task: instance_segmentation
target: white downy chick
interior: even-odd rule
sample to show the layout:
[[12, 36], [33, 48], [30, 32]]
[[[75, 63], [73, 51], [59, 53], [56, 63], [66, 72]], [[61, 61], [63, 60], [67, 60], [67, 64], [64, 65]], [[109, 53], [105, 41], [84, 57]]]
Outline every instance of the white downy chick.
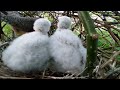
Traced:
[[5, 65], [9, 67], [11, 69], [15, 71], [19, 71], [21, 72], [28, 73], [34, 71], [42, 71], [47, 67], [47, 63], [50, 57], [49, 53], [48, 52], [48, 43], [49, 39], [48, 34], [47, 34], [50, 28], [51, 24], [49, 20], [42, 18], [38, 19], [34, 22], [33, 29], [36, 31], [29, 33], [23, 34], [23, 35], [15, 39], [10, 45], [11, 46], [8, 46], [2, 54], [2, 59]]
[[[63, 16], [58, 18], [59, 22], [58, 21], [57, 27], [58, 27], [55, 33], [50, 37], [49, 46], [50, 53], [52, 58], [53, 58], [52, 63], [52, 69], [53, 69], [58, 72], [62, 72], [64, 73], [66, 72], [75, 73], [77, 74], [84, 70], [86, 61], [86, 50], [83, 46], [81, 41], [78, 36], [77, 36], [70, 30], [71, 24], [71, 20], [70, 18], [66, 16]], [[84, 55], [83, 53], [84, 51]]]

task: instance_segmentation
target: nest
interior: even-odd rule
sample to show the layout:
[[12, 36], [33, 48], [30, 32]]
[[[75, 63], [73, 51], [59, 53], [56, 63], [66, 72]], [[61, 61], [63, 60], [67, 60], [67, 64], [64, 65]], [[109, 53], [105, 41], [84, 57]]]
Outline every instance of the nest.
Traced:
[[33, 72], [26, 74], [27, 73], [17, 72], [10, 69], [6, 66], [4, 65], [2, 61], [0, 61], [0, 79], [85, 79], [88, 77], [82, 77], [77, 75], [77, 76], [73, 74], [67, 73], [63, 73], [51, 71], [49, 69], [45, 70], [42, 72]]
[[86, 79], [87, 77], [80, 76], [80, 74], [76, 75], [76, 74], [67, 73], [63, 73], [52, 71], [49, 69], [45, 70], [42, 72], [32, 72], [25, 74], [27, 73], [17, 72], [12, 70], [6, 66], [4, 64], [1, 59], [2, 55], [2, 53], [9, 44], [9, 42], [5, 42], [1, 44], [0, 47], [0, 79]]
[[[9, 44], [9, 42], [5, 42], [0, 45], [0, 79], [87, 79], [90, 77], [88, 76], [83, 76], [82, 74], [84, 71], [81, 73], [77, 75], [75, 74], [67, 73], [63, 73], [52, 71], [49, 69], [45, 70], [42, 72], [33, 72], [26, 74], [27, 73], [17, 72], [12, 70], [3, 64], [2, 59], [1, 61], [2, 53]], [[97, 60], [96, 60], [95, 64], [96, 68], [93, 71], [93, 77], [91, 78], [98, 79], [120, 79], [120, 68], [119, 66], [120, 62], [116, 62], [115, 57], [116, 56], [120, 54], [120, 51], [111, 53], [112, 52], [108, 52], [108, 50], [104, 50], [104, 51], [98, 48]]]

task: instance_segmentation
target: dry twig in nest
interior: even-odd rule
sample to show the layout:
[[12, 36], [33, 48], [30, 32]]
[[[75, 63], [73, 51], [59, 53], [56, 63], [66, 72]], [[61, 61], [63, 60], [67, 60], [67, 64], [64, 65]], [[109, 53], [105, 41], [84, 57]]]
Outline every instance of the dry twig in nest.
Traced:
[[108, 64], [113, 62], [116, 56], [120, 54], [120, 51], [117, 52], [112, 56], [111, 57], [108, 61], [101, 65], [101, 69], [108, 65]]
[[1, 43], [0, 48], [6, 45], [9, 45], [9, 42], [6, 42], [2, 44]]
[[32, 79], [34, 78], [30, 78], [18, 77], [13, 77], [7, 76], [9, 77], [1, 76], [0, 75], [0, 79]]
[[49, 76], [45, 76], [45, 78], [50, 79], [87, 79], [87, 77], [59, 77]]

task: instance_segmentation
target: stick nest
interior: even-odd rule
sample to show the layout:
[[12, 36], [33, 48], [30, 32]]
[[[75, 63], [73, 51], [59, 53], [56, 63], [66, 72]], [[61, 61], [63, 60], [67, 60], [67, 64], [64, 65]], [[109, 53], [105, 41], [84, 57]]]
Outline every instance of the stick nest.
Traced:
[[[0, 45], [0, 79], [87, 79], [90, 77], [88, 76], [83, 76], [82, 73], [78, 74], [78, 75], [67, 73], [63, 73], [52, 71], [48, 69], [43, 71], [44, 72], [32, 72], [28, 74], [23, 73], [19, 72], [13, 71], [3, 64], [2, 59], [1, 61], [2, 53], [9, 44], [9, 42], [5, 42]], [[120, 77], [120, 68], [119, 66], [120, 62], [114, 58], [118, 55], [120, 55], [120, 51], [113, 51], [115, 52], [110, 51], [111, 49], [110, 47], [110, 50], [103, 50], [99, 48], [98, 47], [98, 51], [96, 63], [95, 62], [96, 67], [93, 71], [93, 77], [91, 78], [98, 79], [119, 79]]]

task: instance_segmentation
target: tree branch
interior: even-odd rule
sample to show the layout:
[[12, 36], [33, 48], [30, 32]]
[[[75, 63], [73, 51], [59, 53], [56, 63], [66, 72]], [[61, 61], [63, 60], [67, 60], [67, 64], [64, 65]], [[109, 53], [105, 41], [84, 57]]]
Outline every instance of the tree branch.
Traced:
[[95, 29], [94, 24], [88, 12], [89, 11], [79, 11], [78, 14], [79, 17], [82, 21], [85, 29], [87, 33], [87, 60], [86, 67], [88, 67], [85, 72], [86, 73], [84, 74], [89, 73], [90, 79], [92, 77], [92, 73], [94, 68], [95, 68], [94, 64], [96, 60], [97, 56], [97, 47], [98, 35]]

